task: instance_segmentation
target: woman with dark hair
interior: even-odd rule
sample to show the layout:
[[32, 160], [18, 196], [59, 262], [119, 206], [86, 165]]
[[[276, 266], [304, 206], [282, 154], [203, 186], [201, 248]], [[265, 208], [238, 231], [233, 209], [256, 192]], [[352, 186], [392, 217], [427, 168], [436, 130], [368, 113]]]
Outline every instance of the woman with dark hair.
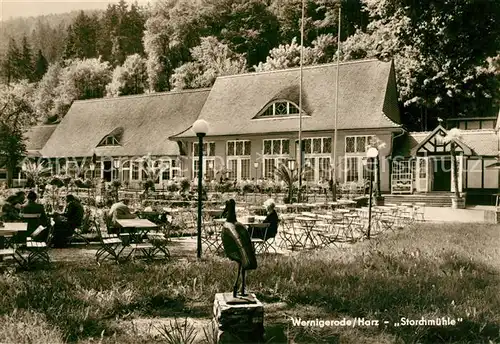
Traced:
[[66, 196], [66, 206], [64, 214], [61, 215], [57, 214], [54, 219], [55, 225], [54, 223], [53, 243], [54, 247], [59, 248], [65, 247], [68, 243], [68, 239], [74, 234], [76, 228], [80, 227], [83, 220], [84, 214], [84, 209], [82, 205], [77, 198], [70, 194]]
[[[33, 191], [30, 191], [27, 196], [28, 201], [26, 205], [22, 209], [23, 214], [38, 214], [41, 216], [38, 218], [28, 219], [27, 223], [28, 223], [27, 233], [22, 233], [30, 236], [39, 226], [47, 227], [51, 224], [47, 216], [43, 205], [36, 202], [37, 198], [37, 194]], [[43, 241], [45, 241], [48, 235], [48, 231], [44, 230], [37, 239]]]

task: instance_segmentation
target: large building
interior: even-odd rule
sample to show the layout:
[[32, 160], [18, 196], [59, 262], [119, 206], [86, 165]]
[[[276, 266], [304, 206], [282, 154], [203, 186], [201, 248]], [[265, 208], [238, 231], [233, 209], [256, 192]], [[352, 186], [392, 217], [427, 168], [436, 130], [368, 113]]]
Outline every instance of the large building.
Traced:
[[[120, 179], [132, 187], [151, 177], [160, 185], [176, 176], [196, 178], [198, 167], [198, 139], [190, 126], [198, 119], [205, 119], [211, 127], [203, 143], [205, 178], [212, 179], [222, 170], [230, 179], [274, 178], [274, 172], [279, 164], [298, 159], [298, 135], [300, 125], [303, 142], [305, 181], [311, 183], [330, 178], [333, 170], [339, 183], [362, 182], [367, 178], [366, 148], [374, 138], [384, 143], [379, 155], [380, 188], [383, 193], [406, 194], [416, 193], [451, 192], [454, 188], [450, 149], [444, 138], [451, 127], [460, 128], [463, 134], [458, 143], [459, 188], [463, 191], [496, 193], [499, 185], [499, 171], [486, 167], [497, 160], [500, 124], [496, 118], [473, 118], [452, 120], [430, 132], [407, 132], [401, 124], [394, 63], [375, 60], [361, 60], [341, 64], [338, 73], [335, 63], [304, 67], [301, 91], [299, 69], [293, 69], [219, 77], [210, 89], [194, 90], [82, 101], [75, 101], [57, 128], [47, 127], [31, 130], [49, 133], [47, 138], [38, 140], [32, 154], [53, 161], [54, 173], [100, 177], [107, 181]], [[95, 168], [91, 170], [93, 154], [98, 159]], [[335, 122], [337, 126], [336, 146], [334, 142]], [[302, 90], [302, 103], [298, 101]]]

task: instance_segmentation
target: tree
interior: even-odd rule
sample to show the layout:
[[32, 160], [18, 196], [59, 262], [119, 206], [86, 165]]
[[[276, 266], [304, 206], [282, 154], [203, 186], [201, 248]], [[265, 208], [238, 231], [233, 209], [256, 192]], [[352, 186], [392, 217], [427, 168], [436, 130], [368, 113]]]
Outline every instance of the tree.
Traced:
[[198, 44], [199, 40], [199, 10], [195, 2], [187, 0], [166, 0], [156, 2], [151, 15], [146, 22], [143, 39], [144, 49], [147, 56], [148, 82], [150, 91], [159, 91], [168, 90], [172, 87], [169, 82], [174, 70], [184, 62], [189, 61], [190, 49]]
[[24, 134], [25, 128], [36, 123], [36, 119], [31, 105], [32, 87], [26, 83], [15, 84], [11, 87], [4, 87], [0, 89], [0, 166], [6, 166], [8, 178], [7, 180], [8, 186], [11, 187], [14, 174], [20, 162], [26, 154], [26, 150]]
[[[300, 66], [300, 46], [294, 38], [290, 44], [281, 45], [271, 50], [269, 55], [267, 58], [265, 63], [260, 63], [255, 68], [256, 71], [266, 71], [283, 69], [296, 67]], [[304, 47], [303, 52], [303, 65], [311, 65], [330, 62], [333, 57], [333, 52], [336, 47], [336, 39], [331, 35], [321, 35], [315, 40], [313, 42], [311, 47]]]
[[57, 119], [57, 115], [55, 114], [54, 103], [56, 96], [57, 96], [56, 91], [59, 85], [62, 71], [62, 67], [58, 62], [50, 65], [47, 71], [38, 84], [34, 96], [34, 108], [37, 118], [44, 122], [50, 123]]
[[22, 41], [21, 55], [19, 63], [20, 71], [20, 78], [25, 79], [29, 81], [33, 81], [33, 76], [34, 72], [33, 65], [33, 58], [30, 44], [28, 42], [26, 36], [23, 36]]
[[258, 0], [204, 0], [200, 8], [202, 26], [200, 30], [203, 36], [215, 36], [223, 43], [228, 45], [235, 53], [245, 54], [247, 61], [249, 67], [264, 61], [269, 51], [279, 43], [279, 22], [277, 17], [269, 10], [264, 1]]
[[90, 99], [95, 98], [103, 98], [106, 86], [111, 81], [111, 70], [108, 62], [103, 62], [99, 59], [94, 58], [81, 60], [77, 59], [69, 62], [68, 66], [62, 70], [59, 80], [59, 85], [55, 91], [56, 95], [54, 102], [54, 110], [53, 114], [61, 118], [64, 116], [74, 100]]
[[106, 87], [107, 96], [111, 96], [114, 97], [123, 95], [142, 94], [147, 88], [147, 74], [146, 61], [138, 53], [127, 57], [125, 63], [121, 66], [116, 67], [113, 72], [112, 81]]
[[436, 117], [449, 117], [489, 115], [500, 97], [500, 78], [486, 68], [489, 58], [497, 55], [500, 48], [500, 28], [496, 23], [500, 15], [500, 3], [494, 0], [474, 1], [445, 1], [429, 0], [421, 1], [417, 7], [412, 0], [389, 0], [383, 1], [363, 0], [372, 20], [365, 32], [360, 31], [348, 39], [343, 48], [345, 59], [364, 57], [394, 58], [401, 101], [411, 116], [404, 118], [407, 125], [415, 127], [421, 118], [420, 111], [428, 112], [432, 123], [437, 124]]
[[3, 73], [6, 79], [8, 86], [11, 82], [20, 80], [21, 76], [21, 53], [18, 48], [16, 42], [13, 38], [10, 38], [7, 50], [6, 56], [3, 63]]
[[70, 26], [68, 28], [68, 38], [67, 38], [64, 58], [93, 58], [97, 57], [97, 34], [99, 31], [99, 22], [97, 16], [87, 16], [84, 11], [81, 11]]
[[175, 69], [171, 82], [175, 89], [196, 88], [202, 88], [212, 86], [218, 76], [239, 74], [246, 71], [246, 61], [243, 55], [234, 53], [227, 45], [220, 42], [213, 36], [202, 38], [200, 45], [191, 49], [191, 54], [194, 61], [185, 64]]
[[34, 77], [34, 81], [39, 81], [42, 79], [48, 68], [48, 63], [41, 50], [38, 50], [38, 52], [35, 64]]

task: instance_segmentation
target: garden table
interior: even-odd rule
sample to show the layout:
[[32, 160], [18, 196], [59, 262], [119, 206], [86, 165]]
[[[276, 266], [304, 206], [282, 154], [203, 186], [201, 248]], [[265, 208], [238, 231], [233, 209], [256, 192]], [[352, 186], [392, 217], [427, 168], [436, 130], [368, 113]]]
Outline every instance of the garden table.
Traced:
[[2, 261], [4, 257], [9, 256], [13, 258], [22, 266], [24, 266], [25, 260], [21, 254], [16, 247], [12, 247], [13, 245], [12, 241], [10, 240], [16, 233], [20, 232], [27, 231], [28, 223], [18, 222], [4, 222], [2, 227], [0, 227], [0, 242], [2, 246], [0, 248], [0, 258]]
[[321, 219], [303, 216], [299, 216], [294, 219], [298, 222], [303, 226], [305, 233], [305, 238], [303, 243], [303, 247], [306, 248], [307, 246], [307, 242], [309, 241], [313, 249], [317, 247], [316, 241], [315, 243], [313, 236], [314, 231], [313, 231], [316, 224]]
[[123, 229], [128, 229], [130, 232], [130, 239], [131, 243], [138, 243], [142, 242], [142, 238], [150, 231], [153, 229], [158, 228], [158, 225], [146, 219], [120, 219], [116, 221]]

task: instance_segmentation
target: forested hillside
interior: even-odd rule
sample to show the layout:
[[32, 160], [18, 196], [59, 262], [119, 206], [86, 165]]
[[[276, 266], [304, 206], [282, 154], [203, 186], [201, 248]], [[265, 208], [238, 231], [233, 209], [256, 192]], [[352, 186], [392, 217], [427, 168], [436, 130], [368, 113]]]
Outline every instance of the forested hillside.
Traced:
[[[1, 77], [5, 85], [0, 94], [0, 102], [6, 104], [0, 117], [7, 116], [6, 111], [17, 111], [11, 100], [16, 99], [30, 115], [30, 122], [51, 122], [62, 118], [74, 100], [211, 86], [217, 76], [294, 67], [299, 65], [301, 0], [160, 0], [148, 8], [122, 1], [116, 5], [110, 5], [106, 11], [84, 12], [17, 20], [5, 23], [2, 33]], [[394, 59], [396, 68], [403, 119], [409, 129], [418, 130], [432, 127], [438, 118], [492, 116], [497, 109], [500, 97], [500, 0], [342, 0], [340, 57], [342, 61], [364, 58]], [[308, 0], [306, 6], [304, 47], [304, 65], [336, 61], [339, 0]]]

